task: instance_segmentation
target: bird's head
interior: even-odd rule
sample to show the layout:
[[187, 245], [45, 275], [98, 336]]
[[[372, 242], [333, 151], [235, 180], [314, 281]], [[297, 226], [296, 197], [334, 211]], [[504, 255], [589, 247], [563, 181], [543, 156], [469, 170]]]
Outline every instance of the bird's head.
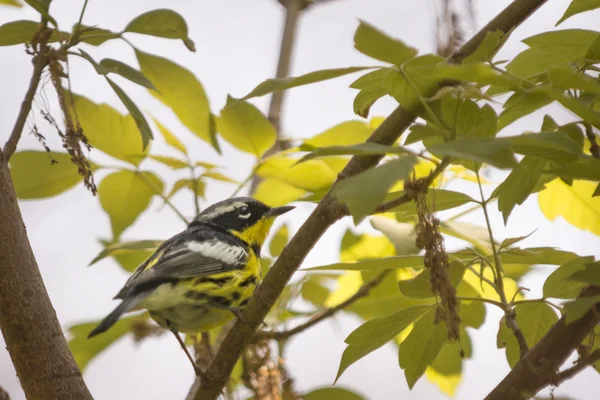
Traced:
[[270, 207], [260, 201], [247, 197], [236, 197], [216, 203], [207, 208], [203, 211], [192, 221], [191, 225], [210, 225], [217, 228], [225, 230], [241, 239], [250, 245], [260, 248], [263, 244], [274, 221], [277, 217], [295, 208], [295, 206]]

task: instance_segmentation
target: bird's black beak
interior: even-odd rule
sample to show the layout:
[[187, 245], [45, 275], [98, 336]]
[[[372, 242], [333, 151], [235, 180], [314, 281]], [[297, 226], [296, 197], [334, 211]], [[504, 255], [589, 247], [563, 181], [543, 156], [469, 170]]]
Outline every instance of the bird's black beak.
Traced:
[[288, 212], [294, 209], [296, 207], [292, 206], [281, 206], [283, 207], [278, 207], [272, 208], [268, 211], [267, 211], [266, 215], [272, 217], [276, 217]]

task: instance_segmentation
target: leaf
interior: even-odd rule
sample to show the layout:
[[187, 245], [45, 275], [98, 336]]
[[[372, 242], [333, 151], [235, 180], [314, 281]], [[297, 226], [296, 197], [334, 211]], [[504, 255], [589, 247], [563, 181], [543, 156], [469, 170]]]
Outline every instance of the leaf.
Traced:
[[565, 66], [557, 66], [550, 69], [548, 72], [549, 77], [554, 87], [565, 89], [575, 89], [597, 94], [600, 94], [600, 83], [591, 77], [583, 73], [580, 73], [571, 67]]
[[544, 132], [533, 134], [527, 133], [500, 139], [509, 142], [513, 151], [520, 154], [529, 155], [561, 163], [574, 161], [583, 156], [584, 156], [579, 143], [563, 132]]
[[357, 361], [386, 344], [399, 334], [411, 324], [416, 321], [432, 307], [430, 306], [416, 306], [401, 310], [391, 315], [385, 317], [373, 319], [366, 322], [351, 333], [344, 341], [349, 345], [345, 350], [343, 354], [335, 381], [339, 379], [346, 369]]
[[591, 307], [600, 302], [600, 295], [594, 295], [596, 296], [585, 297], [581, 297], [574, 300], [564, 303], [564, 312], [566, 316], [566, 324], [569, 324], [573, 322], [578, 320], [587, 314]]
[[[26, 20], [19, 20], [8, 22], [0, 26], [0, 46], [9, 46], [31, 42], [39, 28], [40, 24], [37, 22]], [[66, 40], [69, 36], [69, 34], [55, 30], [50, 37], [48, 41], [50, 43], [56, 42], [60, 40]]]
[[0, 0], [0, 5], [12, 6], [18, 8], [20, 8], [24, 5], [18, 0]]
[[[463, 359], [472, 357], [472, 346], [470, 338], [467, 332], [463, 329], [460, 334], [461, 341], [448, 342], [444, 345], [431, 366], [427, 368], [425, 373], [428, 380], [435, 384], [442, 392], [448, 396], [453, 397], [458, 386], [461, 380], [463, 369]], [[461, 353], [464, 353], [464, 357], [461, 357]]]
[[165, 126], [156, 119], [153, 119], [155, 124], [156, 124], [164, 138], [167, 144], [183, 153], [183, 154], [187, 155], [187, 149], [183, 143]]
[[137, 106], [121, 88], [111, 80], [107, 76], [106, 79], [110, 85], [126, 107], [135, 121], [142, 138], [142, 150], [146, 149], [148, 145], [150, 140], [154, 138], [151, 130], [144, 116]]
[[510, 168], [516, 165], [515, 159], [509, 143], [495, 139], [481, 138], [471, 138], [435, 144], [427, 147], [427, 150], [436, 155], [451, 156], [483, 163], [487, 163], [499, 168]]
[[[19, 199], [39, 199], [55, 196], [75, 186], [82, 180], [82, 176], [78, 172], [78, 168], [72, 163], [70, 154], [64, 153], [26, 150], [14, 153], [9, 162], [11, 176], [15, 190]], [[90, 162], [92, 171], [94, 171], [99, 167], [95, 164]]]
[[535, 35], [522, 41], [532, 48], [537, 49], [546, 53], [561, 53], [570, 57], [575, 58], [583, 56], [591, 44], [598, 36], [598, 32], [581, 29], [567, 29], [563, 30], [550, 31]]
[[24, 0], [25, 2], [41, 14], [44, 19], [52, 23], [56, 27], [58, 27], [56, 20], [49, 14], [49, 7], [51, 0]]
[[477, 49], [467, 57], [465, 59], [462, 63], [481, 62], [490, 62], [501, 48], [504, 44], [510, 35], [510, 34], [498, 29], [494, 31], [488, 31]]
[[[388, 146], [370, 142], [356, 144], [345, 146], [338, 146], [320, 147], [313, 150], [308, 154], [302, 157], [298, 162], [300, 163], [315, 158], [339, 155], [369, 155], [392, 154], [407, 154], [407, 150], [402, 147], [396, 146]], [[307, 147], [307, 151], [311, 149], [311, 147]], [[302, 151], [304, 148], [300, 147]]]
[[167, 196], [167, 199], [169, 199], [182, 189], [188, 189], [193, 192], [197, 196], [204, 197], [206, 184], [201, 180], [196, 179], [195, 183], [193, 179], [181, 179], [176, 181], [174, 185], [171, 190]]
[[175, 170], [189, 167], [187, 162], [173, 157], [158, 155], [152, 155], [149, 157]]
[[82, 323], [71, 326], [68, 330], [71, 337], [68, 344], [71, 352], [80, 370], [84, 370], [91, 360], [121, 338], [130, 332], [134, 324], [146, 321], [149, 316], [145, 313], [141, 315], [120, 318], [107, 332], [89, 339], [87, 337], [92, 330], [98, 325], [100, 321]]
[[[443, 189], [429, 189], [425, 197], [432, 211], [442, 211], [459, 207], [470, 202], [477, 202], [468, 195], [461, 192], [457, 192]], [[411, 201], [391, 209], [388, 211], [396, 213], [408, 218], [417, 215], [417, 208], [415, 203]], [[386, 201], [390, 201], [403, 196], [406, 192], [402, 191], [400, 192], [392, 192], [387, 195]]]
[[405, 340], [399, 345], [399, 362], [400, 366], [404, 371], [407, 383], [411, 390], [414, 385], [424, 373], [427, 367], [432, 364], [447, 340], [447, 329], [444, 322], [435, 323], [435, 307], [431, 307], [414, 325], [413, 329]]
[[100, 203], [104, 211], [109, 215], [110, 219], [114, 238], [118, 238], [124, 230], [132, 224], [143, 211], [147, 209], [153, 196], [163, 192], [163, 182], [154, 174], [150, 172], [137, 172], [126, 170], [121, 170], [108, 175], [99, 183], [98, 192]]
[[593, 10], [600, 7], [600, 0], [572, 0], [569, 6], [561, 18], [556, 24], [557, 26], [569, 18], [577, 14]]
[[486, 104], [481, 108], [473, 101], [469, 99], [458, 99], [452, 96], [445, 96], [441, 102], [442, 114], [447, 124], [455, 133], [457, 138], [473, 137], [495, 137], [498, 130], [498, 118], [493, 108]]
[[[120, 33], [113, 32], [109, 30], [91, 26], [80, 25], [81, 32], [79, 37], [79, 41], [95, 46], [99, 46], [109, 40], [110, 40], [122, 37]], [[73, 30], [77, 27], [74, 25]]]
[[326, 387], [313, 390], [301, 396], [305, 400], [365, 400], [365, 398], [351, 391], [351, 390], [339, 387]]
[[239, 182], [217, 171], [210, 171], [210, 170], [205, 172], [200, 176], [203, 177], [210, 178], [216, 180], [229, 183], [235, 183], [235, 184], [239, 183]]
[[[359, 174], [343, 180], [333, 188], [333, 195], [340, 201], [347, 204], [356, 224], [372, 212], [377, 206], [383, 202], [388, 191], [396, 181], [407, 179], [416, 161], [416, 157], [408, 155], [388, 162], [380, 166], [369, 169]], [[369, 196], [365, 196], [364, 193], [369, 193]]]
[[134, 241], [111, 243], [107, 243], [105, 249], [100, 252], [90, 263], [89, 266], [90, 266], [107, 257], [111, 256], [113, 257], [133, 251], [153, 251], [162, 244], [163, 240], [137, 240], [139, 241]]
[[[398, 281], [399, 290], [404, 296], [412, 298], [428, 298], [437, 297], [432, 293], [431, 286], [431, 274], [429, 269], [424, 269], [421, 273], [414, 278]], [[460, 262], [454, 261], [449, 264], [448, 273], [452, 286], [456, 288], [461, 281], [465, 272], [466, 267]]]
[[221, 114], [217, 122], [218, 130], [222, 137], [239, 150], [252, 154], [258, 159], [275, 144], [277, 135], [274, 127], [268, 119], [255, 107], [249, 103], [228, 97], [226, 106], [221, 110]]
[[396, 39], [391, 38], [371, 25], [361, 20], [354, 36], [354, 45], [357, 50], [366, 55], [379, 60], [400, 66], [408, 60], [416, 56], [417, 50]]
[[424, 265], [423, 256], [395, 256], [375, 259], [365, 260], [357, 262], [347, 262], [337, 263], [321, 266], [302, 269], [305, 271], [336, 270], [358, 271], [362, 270], [375, 271], [379, 271], [391, 269], [410, 267], [419, 267]]
[[585, 269], [585, 264], [593, 262], [595, 257], [590, 256], [588, 257], [581, 257], [573, 259], [563, 264], [548, 276], [543, 286], [543, 293], [545, 298], [553, 297], [551, 298], [567, 299], [577, 297], [583, 287], [587, 286], [587, 283], [570, 280], [568, 278], [576, 272], [581, 271]]
[[259, 200], [272, 207], [277, 207], [285, 205], [302, 197], [307, 192], [276, 178], [265, 178], [259, 183], [253, 195], [255, 199]]
[[[74, 103], [69, 104], [71, 113], [76, 116], [90, 144], [95, 148], [117, 159], [128, 162], [136, 166], [148, 155], [149, 147], [143, 148], [142, 138], [132, 116], [128, 115], [124, 116], [107, 104], [97, 104], [82, 96], [73, 94]], [[69, 103], [71, 96], [67, 96]]]
[[545, 160], [530, 156], [525, 156], [502, 183], [498, 187], [495, 192], [498, 196], [498, 210], [502, 213], [505, 225], [507, 224], [509, 216], [516, 205], [522, 205], [533, 191], [540, 179], [543, 170], [547, 163]]
[[287, 243], [289, 238], [288, 229], [287, 225], [282, 225], [273, 236], [270, 243], [269, 250], [271, 256], [275, 257], [279, 256], [281, 252]]
[[498, 251], [502, 251], [504, 249], [511, 247], [511, 246], [524, 240], [531, 236], [531, 235], [537, 231], [537, 229], [527, 235], [523, 236], [508, 238], [504, 239], [501, 244], [500, 246], [500, 250]]
[[312, 304], [318, 308], [322, 308], [330, 294], [330, 289], [320, 281], [323, 281], [319, 275], [310, 275], [302, 285], [300, 293], [304, 299]]
[[596, 183], [586, 181], [574, 180], [572, 187], [557, 179], [545, 185], [547, 187], [539, 193], [538, 198], [540, 208], [545, 216], [552, 221], [559, 216], [563, 217], [566, 221], [578, 228], [589, 231], [600, 236], [600, 197], [591, 197], [595, 189]]
[[370, 109], [375, 102], [382, 97], [388, 94], [386, 89], [365, 90], [360, 90], [356, 96], [353, 103], [353, 109], [355, 114], [360, 116], [364, 118], [368, 117]]
[[585, 59], [596, 61], [600, 61], [600, 35], [598, 35], [598, 36], [595, 40], [590, 46], [588, 50], [585, 55]]
[[533, 90], [528, 92], [515, 92], [504, 104], [504, 110], [500, 115], [498, 121], [498, 130], [501, 130], [508, 126], [519, 119], [551, 103], [553, 99], [545, 93], [546, 92]]
[[295, 159], [279, 155], [274, 155], [264, 160], [257, 170], [257, 175], [263, 178], [275, 178], [299, 189], [314, 192], [329, 188], [336, 179], [337, 174], [322, 160], [310, 160], [303, 163], [297, 164]]
[[136, 54], [142, 73], [153, 83], [157, 90], [150, 90], [150, 93], [164, 104], [172, 109], [182, 123], [201, 139], [210, 144], [218, 151], [218, 144], [214, 136], [211, 132], [211, 117], [208, 99], [201, 83], [191, 71], [167, 59], [136, 50]]
[[505, 249], [499, 254], [503, 264], [520, 264], [535, 265], [539, 264], [550, 265], [560, 265], [580, 256], [575, 253], [561, 250], [550, 247], [539, 247], [520, 249], [522, 248], [514, 248]]
[[393, 219], [380, 216], [373, 216], [369, 219], [373, 228], [383, 233], [394, 246], [396, 250], [396, 255], [412, 255], [420, 253], [420, 248], [416, 246], [416, 237], [414, 223], [401, 223]]
[[365, 122], [359, 121], [345, 121], [330, 128], [312, 138], [306, 139], [303, 144], [314, 147], [341, 146], [345, 146], [364, 143], [375, 129], [370, 128]]
[[194, 43], [188, 36], [188, 27], [183, 17], [175, 11], [168, 9], [156, 9], [140, 15], [131, 21], [126, 27], [124, 32], [132, 32], [172, 39], [181, 39], [190, 51], [195, 51], [195, 47]]
[[114, 73], [119, 75], [131, 81], [148, 89], [157, 90], [152, 83], [143, 73], [128, 65], [117, 60], [108, 58], [100, 61], [99, 65], [103, 68], [110, 73]]
[[335, 78], [349, 74], [373, 68], [374, 67], [351, 67], [347, 68], [331, 69], [317, 71], [296, 77], [279, 78], [275, 79], [269, 79], [261, 83], [245, 96], [240, 99], [242, 100], [247, 100], [254, 97], [259, 97], [274, 92], [314, 83]]

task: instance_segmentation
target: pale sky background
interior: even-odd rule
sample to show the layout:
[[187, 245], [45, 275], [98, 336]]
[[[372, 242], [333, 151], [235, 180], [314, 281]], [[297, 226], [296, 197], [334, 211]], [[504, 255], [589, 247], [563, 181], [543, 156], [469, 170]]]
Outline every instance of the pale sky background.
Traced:
[[[119, 31], [139, 13], [158, 8], [172, 8], [185, 16], [198, 52], [190, 54], [179, 41], [129, 34], [129, 38], [143, 50], [170, 58], [192, 70], [204, 85], [215, 113], [225, 104], [227, 94], [240, 97], [262, 81], [274, 75], [283, 21], [283, 8], [274, 0], [169, 1], [147, 0], [90, 0], [84, 23]], [[109, 259], [91, 268], [85, 267], [101, 249], [97, 239], [110, 236], [110, 223], [97, 201], [81, 185], [55, 198], [20, 203], [34, 253], [62, 327], [79, 322], [99, 319], [115, 307], [112, 299], [128, 275]], [[378, 64], [354, 50], [352, 39], [359, 17], [426, 53], [435, 51], [434, 33], [436, 4], [435, 0], [339, 0], [311, 9], [301, 19], [292, 70], [294, 76], [319, 69]], [[97, 400], [162, 399], [183, 399], [194, 377], [188, 362], [171, 334], [135, 345], [130, 337], [123, 339], [92, 361], [83, 375], [93, 395]], [[304, 391], [333, 383], [347, 335], [361, 323], [356, 317], [345, 315], [306, 332], [292, 341], [286, 358], [299, 390]], [[310, 137], [342, 121], [353, 119], [352, 102], [357, 91], [348, 88], [355, 75], [292, 90], [288, 94], [283, 120], [285, 136]], [[394, 348], [389, 344], [348, 369], [337, 385], [351, 387], [368, 399], [444, 399], [444, 395], [424, 377], [409, 392]], [[539, 229], [524, 245], [555, 246], [584, 255], [600, 255], [600, 238], [574, 228], [560, 219], [550, 223], [541, 215], [535, 195], [524, 206], [516, 208], [506, 228], [497, 209], [491, 214], [497, 238], [520, 236]], [[475, 356], [466, 363], [464, 378], [456, 399], [482, 399], [509, 370], [503, 350], [496, 349], [496, 336], [500, 312], [488, 308], [486, 323], [479, 331], [471, 331]], [[219, 157], [178, 122], [171, 112], [136, 85], [115, 77], [142, 109], [147, 110], [175, 131], [192, 152], [193, 158], [222, 164], [228, 174], [241, 180], [249, 170], [251, 158], [236, 151], [221, 140], [226, 159]], [[30, 58], [21, 46], [0, 47], [0, 130], [3, 143], [12, 126], [31, 75]], [[123, 239], [165, 239], [183, 229], [182, 224], [167, 207], [161, 209], [158, 197], [143, 217], [124, 233]], [[570, 2], [566, 0], [551, 0], [511, 36], [498, 58], [510, 58], [526, 47], [519, 40], [552, 28]], [[73, 60], [71, 73], [74, 90], [124, 111], [124, 107], [103, 79], [85, 61]], [[304, 267], [336, 262], [340, 236], [352, 222], [347, 218], [328, 231], [304, 263]], [[596, 399], [600, 376], [590, 368], [554, 392], [580, 400]], [[16, 400], [24, 398], [5, 346], [0, 337], [0, 385]], [[119, 40], [97, 47], [85, 45], [85, 49], [97, 60], [109, 56], [137, 66], [132, 49]], [[572, 117], [559, 107], [548, 107], [507, 128], [509, 134], [539, 129], [544, 113], [549, 113], [561, 124]], [[65, 31], [77, 20], [83, 1], [54, 0], [51, 12]], [[509, 4], [508, 0], [477, 0], [477, 30]], [[599, 11], [576, 16], [559, 27], [598, 29]], [[539, 296], [543, 280], [553, 269], [547, 265], [528, 275], [523, 285], [532, 288], [531, 296]], [[34, 10], [1, 7], [0, 24], [16, 19], [37, 19]], [[208, 204], [230, 196], [235, 186], [224, 184], [208, 185]], [[296, 230], [312, 208], [304, 204], [286, 218]], [[396, 105], [390, 98], [377, 102], [371, 115], [387, 115]], [[52, 150], [62, 150], [57, 136], [36, 118]], [[173, 200], [190, 217], [194, 211], [186, 191]], [[171, 186], [179, 175], [149, 162], [146, 167], [160, 173]], [[25, 132], [18, 148], [42, 150], [36, 140]], [[176, 155], [159, 137], [152, 145], [158, 154]], [[118, 163], [93, 150], [92, 159], [100, 163]], [[266, 113], [269, 96], [252, 101]], [[466, 221], [481, 221], [480, 213], [474, 213]], [[52, 106], [56, 110], [51, 88], [46, 89]], [[104, 170], [96, 175], [96, 183], [106, 174]], [[475, 190], [468, 185], [461, 189]]]

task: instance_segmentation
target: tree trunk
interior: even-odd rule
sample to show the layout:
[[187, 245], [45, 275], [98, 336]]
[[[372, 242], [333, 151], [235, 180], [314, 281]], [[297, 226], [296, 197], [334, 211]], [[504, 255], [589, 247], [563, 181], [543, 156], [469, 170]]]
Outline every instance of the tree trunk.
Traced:
[[31, 400], [66, 400], [75, 399], [79, 400], [92, 399], [69, 349], [44, 285], [28, 239], [7, 164], [0, 152], [0, 327], [17, 374], [27, 398]]

